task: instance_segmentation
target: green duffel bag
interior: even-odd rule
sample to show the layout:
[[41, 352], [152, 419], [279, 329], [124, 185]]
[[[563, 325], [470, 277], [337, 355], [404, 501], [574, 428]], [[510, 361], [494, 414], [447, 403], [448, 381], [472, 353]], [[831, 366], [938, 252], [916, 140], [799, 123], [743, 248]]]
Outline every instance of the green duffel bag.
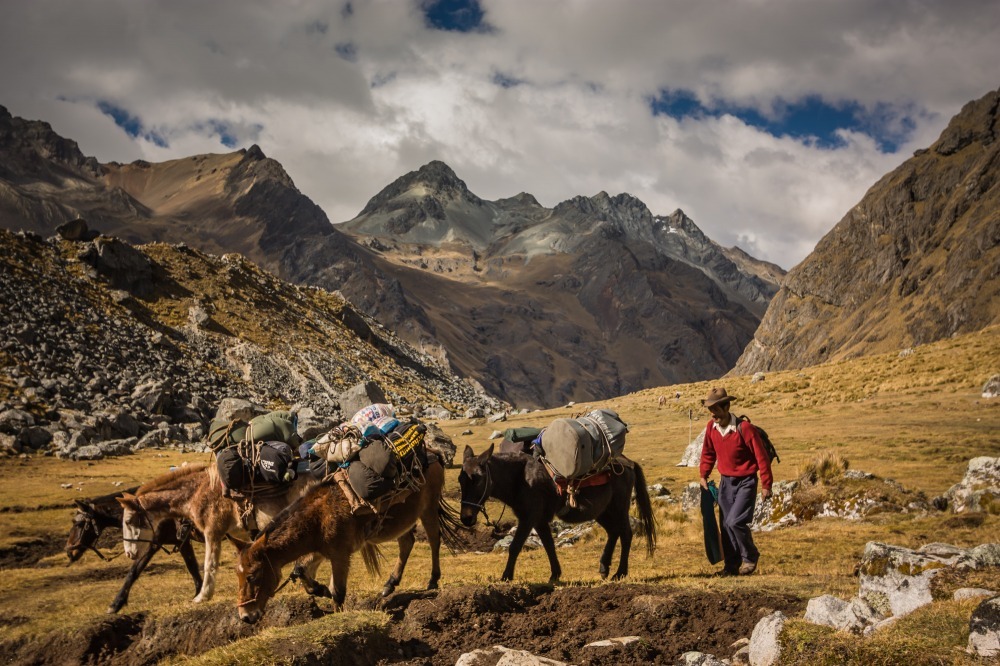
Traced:
[[247, 422], [242, 420], [236, 420], [214, 419], [210, 425], [208, 439], [208, 445], [214, 452], [218, 452], [224, 449], [234, 445], [244, 440], [246, 435]]
[[249, 422], [248, 431], [254, 442], [271, 441], [281, 441], [296, 449], [302, 440], [297, 431], [297, 418], [295, 414], [289, 411], [273, 411], [266, 414], [255, 417]]

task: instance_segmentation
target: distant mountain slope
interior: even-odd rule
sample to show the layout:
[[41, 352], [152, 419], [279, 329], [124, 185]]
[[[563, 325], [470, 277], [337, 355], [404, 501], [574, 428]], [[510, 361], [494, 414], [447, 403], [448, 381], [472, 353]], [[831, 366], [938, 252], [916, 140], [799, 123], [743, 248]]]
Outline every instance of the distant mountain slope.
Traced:
[[833, 360], [903, 348], [977, 330], [1000, 320], [1000, 93], [996, 90], [965, 106], [929, 149], [920, 151], [873, 186], [862, 199], [817, 245], [816, 249], [787, 275], [783, 286], [770, 305], [755, 336], [731, 373], [740, 374], [761, 370], [797, 368]]
[[526, 193], [495, 201], [481, 200], [443, 162], [435, 161], [396, 180], [372, 198], [358, 217], [336, 229], [314, 203], [300, 193], [281, 165], [254, 147], [223, 155], [200, 155], [160, 163], [102, 164], [81, 154], [76, 144], [55, 134], [45, 122], [16, 119], [0, 106], [0, 226], [51, 235], [59, 224], [80, 217], [102, 232], [139, 244], [154, 241], [182, 243], [211, 254], [238, 253], [285, 280], [333, 289], [411, 343], [498, 396], [521, 406], [543, 406], [603, 398], [656, 385], [718, 376], [730, 368], [748, 342], [777, 287], [781, 271], [711, 242], [681, 210], [667, 216], [654, 216], [642, 202], [628, 194], [575, 197], [549, 210]]
[[397, 276], [409, 300], [434, 323], [433, 335], [420, 334], [426, 344], [442, 343], [455, 367], [476, 377], [490, 391], [532, 406], [623, 394], [646, 387], [721, 375], [731, 366], [748, 341], [777, 286], [773, 279], [782, 269], [731, 253], [709, 240], [681, 210], [665, 217], [653, 215], [641, 201], [627, 194], [576, 197], [548, 210], [527, 194], [491, 202], [475, 196], [445, 163], [433, 162], [398, 179], [372, 198], [357, 218], [338, 226], [385, 259], [380, 271]]

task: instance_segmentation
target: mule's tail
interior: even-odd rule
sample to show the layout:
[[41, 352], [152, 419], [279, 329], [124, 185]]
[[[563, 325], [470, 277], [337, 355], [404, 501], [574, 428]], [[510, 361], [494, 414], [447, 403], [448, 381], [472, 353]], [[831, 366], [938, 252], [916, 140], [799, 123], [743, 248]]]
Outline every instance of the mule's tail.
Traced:
[[366, 543], [361, 549], [361, 556], [367, 571], [372, 577], [381, 575], [381, 565], [385, 558], [380, 548], [377, 544], [370, 543]]
[[645, 537], [647, 554], [651, 556], [654, 552], [656, 547], [656, 521], [653, 513], [644, 473], [639, 463], [634, 462], [635, 483], [634, 487], [635, 501], [639, 514], [642, 533]]
[[438, 508], [437, 513], [441, 536], [442, 540], [446, 546], [452, 553], [457, 553], [465, 549], [465, 545], [459, 534], [459, 533], [465, 529], [461, 524], [459, 512], [445, 500], [444, 496], [440, 496], [438, 502]]

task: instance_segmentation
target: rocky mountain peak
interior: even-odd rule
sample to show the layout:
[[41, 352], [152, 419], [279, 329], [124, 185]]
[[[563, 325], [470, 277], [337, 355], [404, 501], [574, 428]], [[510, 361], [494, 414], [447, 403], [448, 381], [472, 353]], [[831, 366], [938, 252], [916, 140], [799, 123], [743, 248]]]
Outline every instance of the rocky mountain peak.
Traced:
[[977, 143], [987, 147], [994, 142], [1000, 134], [1000, 115], [997, 110], [1000, 105], [1000, 91], [994, 91], [977, 100], [968, 102], [951, 121], [938, 140], [931, 146], [931, 150], [940, 155], [945, 156], [959, 152], [968, 146]]
[[25, 177], [49, 180], [69, 175], [91, 179], [101, 177], [100, 165], [95, 158], [85, 156], [80, 150], [77, 142], [58, 135], [47, 122], [13, 117], [5, 107], [0, 115], [0, 176], [14, 181]]
[[369, 201], [358, 216], [362, 216], [402, 207], [412, 207], [412, 201], [425, 202], [432, 200], [424, 206], [431, 217], [437, 217], [434, 212], [449, 201], [465, 201], [474, 205], [482, 205], [482, 200], [470, 192], [465, 182], [461, 180], [449, 166], [442, 161], [434, 160], [402, 176], [386, 187]]

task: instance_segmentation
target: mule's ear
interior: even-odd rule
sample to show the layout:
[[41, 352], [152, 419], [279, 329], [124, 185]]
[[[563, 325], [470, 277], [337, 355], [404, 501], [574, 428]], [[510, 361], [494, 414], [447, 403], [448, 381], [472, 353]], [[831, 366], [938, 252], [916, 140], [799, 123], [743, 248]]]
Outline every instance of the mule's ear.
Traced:
[[116, 500], [125, 508], [130, 508], [134, 509], [137, 505], [138, 501], [136, 496], [129, 493], [123, 493], [121, 497], [116, 497]]
[[475, 456], [474, 452], [471, 446], [466, 445], [463, 455], [463, 462], [467, 461], [471, 458]]
[[494, 451], [494, 445], [492, 442], [489, 447], [484, 453], [484, 459], [488, 459], [493, 455]]
[[85, 513], [92, 514], [94, 510], [92, 505], [82, 500], [78, 499], [73, 500], [75, 506], [81, 511]]
[[241, 553], [245, 550], [251, 545], [250, 542], [245, 541], [227, 534], [226, 537], [237, 549]]

